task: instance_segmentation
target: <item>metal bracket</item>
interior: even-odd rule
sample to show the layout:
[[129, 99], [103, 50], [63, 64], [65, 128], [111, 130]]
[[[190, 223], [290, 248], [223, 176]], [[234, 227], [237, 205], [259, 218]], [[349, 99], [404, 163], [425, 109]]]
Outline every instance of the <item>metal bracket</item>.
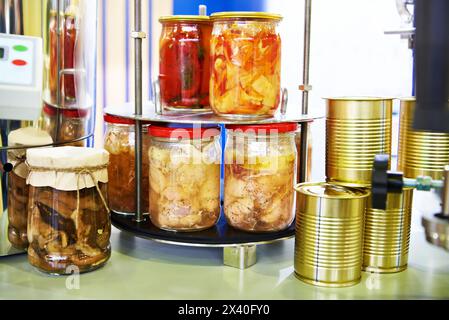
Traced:
[[223, 248], [223, 261], [224, 265], [240, 269], [246, 269], [250, 267], [255, 264], [257, 260], [256, 257], [256, 251], [257, 245], [251, 245], [247, 246], [243, 245], [242, 246], [228, 247]]
[[145, 39], [146, 37], [146, 33], [142, 31], [132, 31], [130, 35], [132, 38], [137, 39]]

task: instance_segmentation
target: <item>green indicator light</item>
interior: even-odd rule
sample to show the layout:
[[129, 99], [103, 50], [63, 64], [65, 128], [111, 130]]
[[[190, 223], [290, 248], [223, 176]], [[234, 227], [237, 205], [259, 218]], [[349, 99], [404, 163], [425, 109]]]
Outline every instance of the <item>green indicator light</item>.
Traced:
[[28, 47], [21, 45], [17, 45], [13, 46], [13, 48], [15, 51], [24, 52], [28, 50]]

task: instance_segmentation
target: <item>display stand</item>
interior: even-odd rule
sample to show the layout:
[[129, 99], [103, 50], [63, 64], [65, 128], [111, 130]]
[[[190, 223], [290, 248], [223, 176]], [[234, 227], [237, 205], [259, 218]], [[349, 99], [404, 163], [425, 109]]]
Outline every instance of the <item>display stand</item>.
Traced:
[[306, 178], [307, 153], [308, 147], [308, 124], [318, 117], [308, 116], [308, 91], [312, 89], [309, 83], [310, 22], [311, 12], [311, 0], [305, 0], [305, 24], [303, 84], [299, 88], [303, 93], [303, 102], [301, 111], [294, 114], [281, 114], [272, 118], [253, 120], [248, 119], [232, 120], [216, 116], [210, 112], [190, 114], [159, 114], [152, 108], [143, 112], [142, 105], [142, 42], [146, 35], [141, 29], [141, 0], [134, 0], [134, 11], [135, 31], [131, 32], [131, 36], [134, 40], [135, 48], [135, 109], [134, 114], [121, 110], [105, 110], [106, 113], [135, 120], [135, 130], [136, 134], [135, 145], [136, 215], [124, 215], [116, 213], [111, 214], [112, 224], [119, 229], [139, 237], [165, 243], [184, 246], [209, 247], [223, 247], [223, 261], [225, 265], [243, 269], [247, 268], [256, 263], [256, 245], [265, 244], [292, 238], [296, 232], [294, 223], [287, 229], [280, 232], [270, 233], [250, 233], [237, 230], [227, 225], [222, 215], [216, 226], [208, 230], [197, 232], [171, 232], [161, 230], [152, 225], [149, 218], [144, 216], [141, 204], [142, 192], [141, 178], [142, 174], [142, 122], [182, 123], [198, 125], [213, 124], [251, 124], [258, 123], [262, 124], [288, 122], [298, 122], [301, 128], [301, 144], [299, 152], [300, 166], [298, 175], [302, 183]]

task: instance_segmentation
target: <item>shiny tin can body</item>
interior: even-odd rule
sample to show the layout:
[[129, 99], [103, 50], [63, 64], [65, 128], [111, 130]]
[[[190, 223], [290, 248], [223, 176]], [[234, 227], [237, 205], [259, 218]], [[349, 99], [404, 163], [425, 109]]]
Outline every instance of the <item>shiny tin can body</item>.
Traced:
[[364, 213], [367, 199], [369, 195], [369, 190], [353, 188], [325, 183], [304, 183], [296, 186], [297, 195], [297, 209], [294, 266], [296, 276], [301, 280], [312, 285], [331, 287], [344, 287], [357, 284], [361, 279], [362, 256], [363, 228]]
[[443, 178], [444, 166], [449, 164], [449, 134], [424, 131], [417, 131], [412, 128], [415, 106], [415, 98], [401, 98], [399, 142], [398, 159], [398, 171], [402, 171], [407, 178], [415, 178], [419, 176], [429, 176], [433, 179], [439, 180]]
[[376, 273], [391, 273], [404, 271], [407, 267], [409, 247], [412, 209], [413, 195], [413, 188], [405, 188], [401, 194], [389, 193], [387, 197], [387, 206], [386, 210], [380, 210], [371, 208], [370, 201], [368, 201], [365, 215], [364, 234], [363, 269], [364, 271]]
[[355, 187], [368, 187], [371, 183], [371, 173], [375, 154], [391, 154], [392, 99], [386, 98], [356, 97], [344, 98], [326, 98], [327, 103], [326, 132], [326, 174], [328, 182]]

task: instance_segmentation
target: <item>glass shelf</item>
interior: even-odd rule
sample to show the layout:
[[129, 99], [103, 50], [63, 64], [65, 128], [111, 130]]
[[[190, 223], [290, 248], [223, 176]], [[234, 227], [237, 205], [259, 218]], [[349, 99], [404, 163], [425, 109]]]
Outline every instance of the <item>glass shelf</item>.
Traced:
[[324, 117], [324, 115], [301, 115], [298, 110], [297, 112], [288, 111], [286, 115], [277, 114], [273, 117], [267, 118], [259, 118], [255, 119], [251, 118], [229, 118], [217, 116], [211, 111], [199, 111], [188, 113], [183, 113], [171, 111], [168, 111], [161, 115], [156, 113], [153, 105], [147, 103], [147, 104], [143, 106], [143, 114], [139, 116], [134, 115], [134, 108], [133, 104], [129, 104], [119, 107], [111, 107], [104, 109], [104, 113], [125, 118], [153, 122], [175, 123], [192, 124], [265, 124], [285, 122], [310, 122]]

